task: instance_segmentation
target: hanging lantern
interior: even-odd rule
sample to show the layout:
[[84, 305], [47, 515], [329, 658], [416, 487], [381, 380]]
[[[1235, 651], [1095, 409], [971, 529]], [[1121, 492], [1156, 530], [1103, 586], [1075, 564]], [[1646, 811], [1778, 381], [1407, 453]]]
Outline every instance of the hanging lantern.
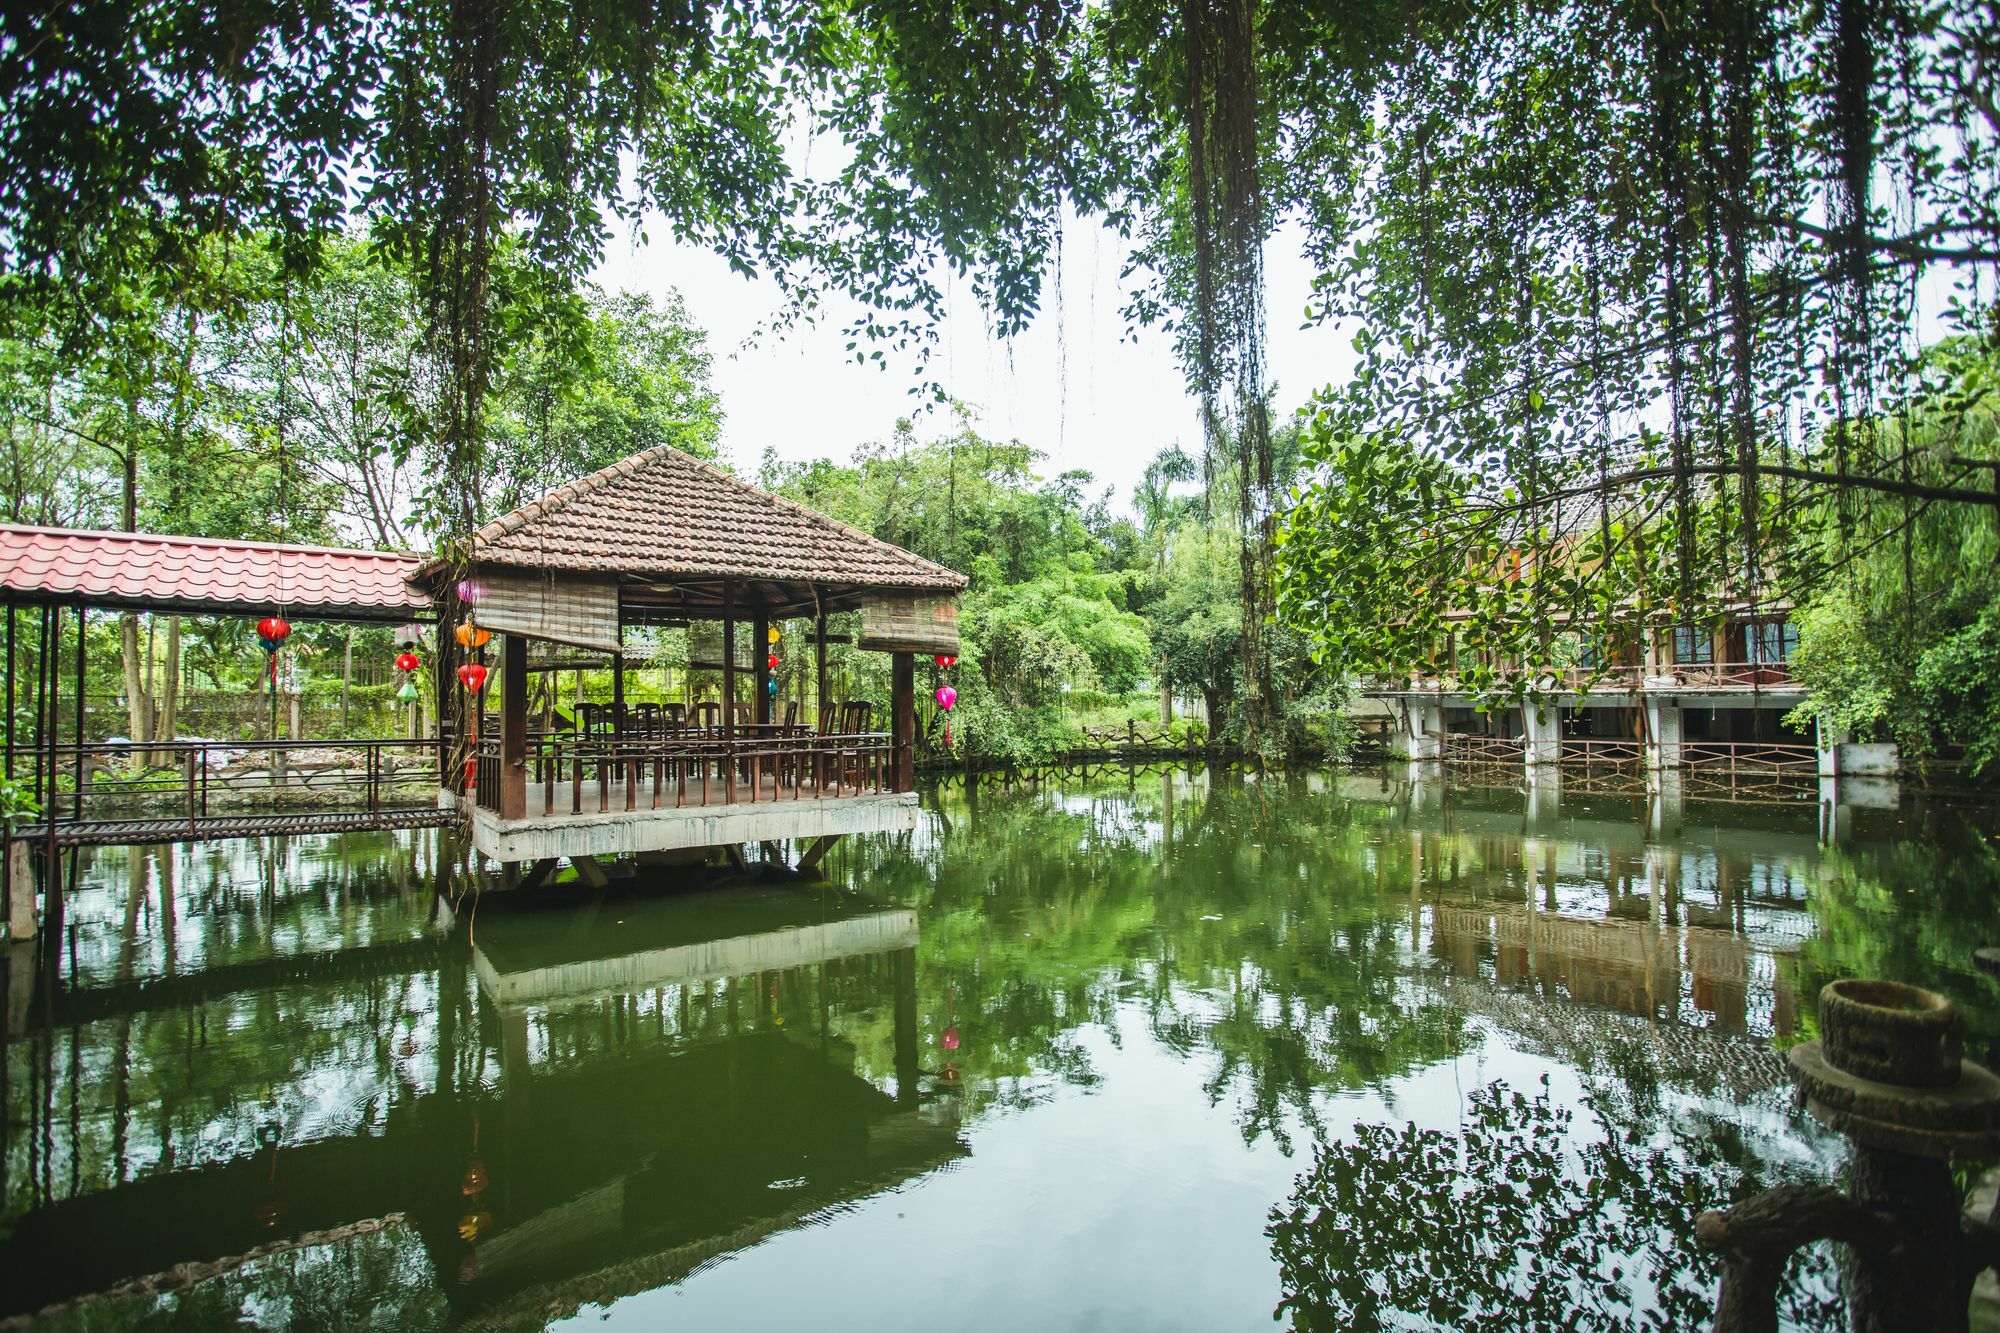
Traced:
[[767, 670], [775, 671], [779, 668], [780, 660], [776, 653], [774, 652], [767, 656]]
[[957, 692], [953, 687], [946, 685], [938, 688], [935, 695], [938, 706], [946, 712], [950, 712], [956, 704]]
[[774, 698], [778, 692], [778, 682], [774, 677], [766, 680], [767, 691], [767, 695]]
[[490, 640], [490, 632], [469, 622], [459, 626], [454, 635], [461, 646], [474, 649], [482, 647]]
[[408, 673], [416, 671], [420, 665], [420, 660], [416, 654], [412, 652], [405, 651], [397, 656], [394, 663], [396, 670]]
[[946, 1028], [940, 1039], [941, 1048], [948, 1052], [956, 1052], [960, 1046], [960, 1039], [958, 1030], [954, 1024]]
[[256, 628], [260, 642], [267, 654], [267, 676], [275, 710], [276, 706], [275, 699], [277, 688], [277, 654], [291, 632], [290, 624], [282, 617], [272, 616], [260, 620]]
[[771, 625], [767, 631], [767, 642], [771, 645], [775, 646], [780, 642], [781, 636], [781, 630], [777, 625]]
[[414, 682], [406, 680], [396, 693], [395, 697], [400, 701], [406, 702], [415, 702], [419, 697], [419, 691]]
[[947, 669], [954, 665], [958, 659], [955, 655], [939, 654], [934, 657], [935, 664], [942, 669]]
[[483, 665], [473, 663], [460, 666], [457, 670], [457, 677], [462, 686], [476, 695], [484, 686], [488, 673]]

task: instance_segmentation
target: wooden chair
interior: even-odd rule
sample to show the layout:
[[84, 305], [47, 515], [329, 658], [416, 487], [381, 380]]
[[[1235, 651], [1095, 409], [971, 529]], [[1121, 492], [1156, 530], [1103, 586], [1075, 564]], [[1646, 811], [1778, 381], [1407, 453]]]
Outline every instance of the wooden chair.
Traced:
[[860, 785], [865, 778], [870, 756], [859, 739], [867, 733], [872, 713], [872, 702], [860, 700], [850, 700], [840, 705], [836, 757], [836, 783], [841, 790]]

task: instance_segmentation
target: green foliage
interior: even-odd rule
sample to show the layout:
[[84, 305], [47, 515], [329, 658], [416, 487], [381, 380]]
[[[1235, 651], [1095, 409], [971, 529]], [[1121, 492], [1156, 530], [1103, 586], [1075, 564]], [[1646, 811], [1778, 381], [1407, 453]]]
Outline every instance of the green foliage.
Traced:
[[41, 807], [34, 798], [33, 785], [30, 780], [14, 778], [0, 779], [0, 820], [10, 827], [14, 821], [38, 814]]
[[[2000, 645], [2000, 579], [1993, 571], [2000, 548], [2000, 524], [1991, 508], [1915, 502], [1896, 496], [1873, 496], [1822, 507], [1816, 543], [1800, 566], [1804, 585], [1793, 617], [1800, 629], [1792, 669], [1811, 694], [1798, 715], [1860, 740], [1894, 740], [1908, 761], [1920, 762], [1943, 746], [1964, 744], [1969, 774], [1990, 777], [2000, 756], [2000, 691], [1991, 650]], [[1926, 359], [1928, 390], [1893, 417], [1864, 424], [1889, 447], [1908, 454], [1907, 473], [1918, 480], [1945, 480], [1970, 468], [2000, 465], [2000, 357], [1990, 345], [1954, 339], [1932, 348]]]
[[1963, 627], [1926, 650], [1919, 659], [1912, 690], [1922, 714], [1936, 735], [1965, 744], [1966, 770], [1970, 776], [1987, 779], [2000, 773], [2000, 603], [1989, 602], [1970, 625]]
[[494, 477], [489, 512], [507, 512], [545, 492], [555, 481], [578, 478], [644, 449], [665, 444], [706, 460], [716, 455], [723, 412], [710, 383], [711, 360], [703, 332], [692, 324], [678, 292], [659, 302], [643, 294], [606, 295], [588, 287], [579, 320], [570, 328], [543, 331], [510, 361], [497, 385], [489, 468]]

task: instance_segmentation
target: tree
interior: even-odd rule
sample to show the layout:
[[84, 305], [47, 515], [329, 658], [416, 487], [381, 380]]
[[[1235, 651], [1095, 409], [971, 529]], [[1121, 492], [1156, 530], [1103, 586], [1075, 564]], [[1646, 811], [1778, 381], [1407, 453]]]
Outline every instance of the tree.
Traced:
[[693, 325], [677, 291], [658, 302], [642, 293], [609, 295], [586, 286], [583, 316], [573, 327], [544, 332], [510, 363], [497, 389], [488, 512], [508, 512], [547, 490], [553, 480], [584, 476], [633, 453], [665, 443], [702, 459], [715, 457], [723, 413], [710, 381], [711, 361], [703, 331]]
[[[1928, 476], [1907, 435], [1880, 428], [1926, 398], [1922, 361], [1911, 356], [1914, 292], [1950, 290], [1945, 319], [1984, 341], [1994, 334], [1981, 282], [2000, 260], [2000, 118], [1978, 86], [1993, 64], [1995, 14], [1985, 3], [1760, 5], [1688, 3], [1400, 10], [1375, 77], [1337, 89], [1329, 123], [1304, 110], [1297, 142], [1321, 164], [1321, 190], [1302, 207], [1324, 274], [1318, 315], [1355, 324], [1359, 371], [1320, 397], [1313, 422], [1318, 470], [1290, 524], [1283, 561], [1291, 614], [1335, 657], [1352, 646], [1341, 592], [1316, 605], [1336, 544], [1372, 527], [1423, 546], [1373, 579], [1378, 607], [1409, 601], [1414, 635], [1441, 597], [1461, 614], [1460, 632], [1508, 655], [1514, 692], [1549, 664], [1562, 617], [1601, 623], [1636, 606], [1651, 630], [1793, 595], [1825, 521], [1847, 536], [1858, 506], [1875, 495], [1912, 517], [1925, 504], [1994, 504], [1990, 476], [1949, 461]], [[1361, 133], [1319, 133], [1347, 125], [1350, 87], [1365, 89], [1381, 118]], [[1490, 557], [1519, 560], [1524, 576], [1503, 588]]]

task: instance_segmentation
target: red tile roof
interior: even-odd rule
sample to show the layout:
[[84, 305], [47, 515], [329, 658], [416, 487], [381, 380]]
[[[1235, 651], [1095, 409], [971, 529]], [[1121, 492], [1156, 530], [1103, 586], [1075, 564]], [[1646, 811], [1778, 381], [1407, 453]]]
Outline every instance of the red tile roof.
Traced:
[[384, 552], [151, 534], [0, 525], [0, 589], [22, 601], [81, 601], [90, 605], [186, 612], [273, 613], [309, 618], [404, 620], [429, 609], [428, 599], [404, 583], [423, 563], [417, 556]]
[[958, 573], [742, 481], [668, 446], [655, 446], [565, 486], [480, 528], [471, 542], [475, 563], [662, 579], [730, 577], [873, 588], [957, 592], [967, 581]]

